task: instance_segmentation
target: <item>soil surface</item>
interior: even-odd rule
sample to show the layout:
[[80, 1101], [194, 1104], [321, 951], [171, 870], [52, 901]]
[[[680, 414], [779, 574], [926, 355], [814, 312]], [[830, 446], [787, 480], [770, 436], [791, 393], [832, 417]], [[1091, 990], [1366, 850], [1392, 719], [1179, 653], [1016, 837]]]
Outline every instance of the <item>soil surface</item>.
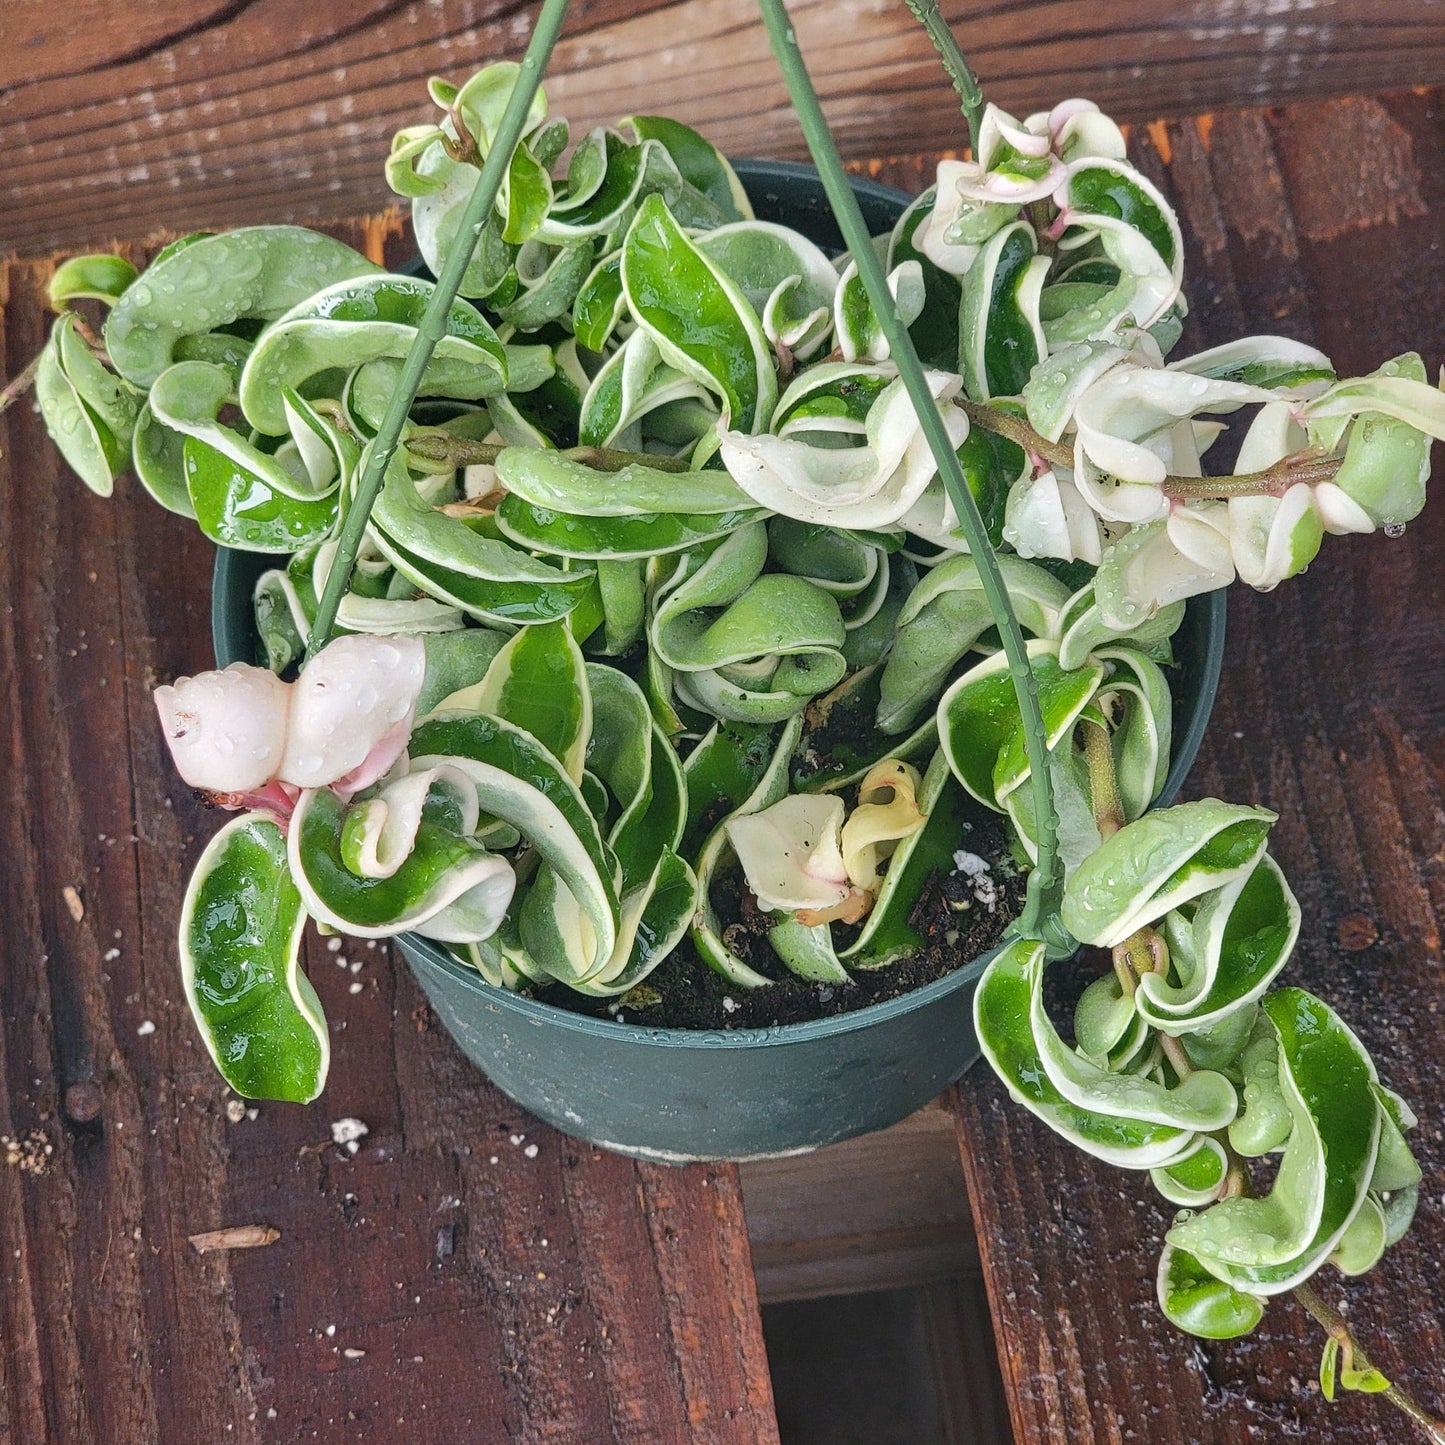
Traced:
[[[852, 971], [852, 983], [832, 985], [807, 982], [789, 973], [773, 953], [765, 934], [770, 919], [759, 913], [737, 870], [724, 874], [714, 884], [713, 901], [725, 926], [725, 942], [749, 965], [777, 982], [750, 991], [730, 983], [701, 960], [688, 939], [640, 986], [619, 999], [592, 999], [559, 985], [533, 990], [532, 997], [576, 1013], [650, 1027], [714, 1030], [758, 1028], [809, 1021], [842, 1014], [911, 992], [968, 964], [999, 941], [1006, 926], [1021, 911], [1026, 879], [1012, 858], [1001, 818], [980, 809], [957, 842], [959, 847], [986, 860], [995, 894], [992, 909], [986, 906], [975, 880], [965, 872], [932, 875], [910, 917], [910, 924], [927, 942], [918, 952], [883, 968]], [[835, 925], [835, 941], [840, 951], [850, 941], [854, 931]]]

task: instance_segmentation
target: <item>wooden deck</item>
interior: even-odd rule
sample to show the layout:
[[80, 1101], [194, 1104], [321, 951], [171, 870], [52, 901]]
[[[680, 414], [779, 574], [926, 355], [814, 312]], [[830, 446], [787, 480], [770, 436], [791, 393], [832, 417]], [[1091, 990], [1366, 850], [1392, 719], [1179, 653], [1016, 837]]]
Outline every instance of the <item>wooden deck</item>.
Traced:
[[[172, 775], [148, 699], [153, 683], [209, 664], [209, 546], [125, 482], [103, 503], [62, 470], [29, 406], [15, 407], [0, 439], [0, 1136], [0, 1299], [0, 1441], [5, 1445], [211, 1445], [218, 1441], [766, 1445], [778, 1437], [757, 1302], [956, 1274], [974, 1251], [947, 1148], [955, 1126], [1019, 1445], [1234, 1445], [1249, 1439], [1392, 1445], [1408, 1437], [1379, 1403], [1353, 1396], [1331, 1409], [1312, 1387], [1316, 1333], [1288, 1303], [1245, 1343], [1202, 1347], [1165, 1326], [1153, 1303], [1153, 1268], [1169, 1212], [1145, 1184], [1090, 1162], [1035, 1124], [975, 1071], [951, 1107], [804, 1165], [663, 1169], [609, 1157], [533, 1123], [465, 1063], [386, 948], [308, 946], [307, 963], [335, 1032], [331, 1083], [320, 1105], [236, 1110], [195, 1039], [175, 977], [173, 930], [186, 870], [213, 825]], [[1331, 541], [1308, 574], [1266, 597], [1235, 591], [1224, 687], [1192, 789], [1277, 808], [1276, 848], [1307, 910], [1293, 977], [1336, 1001], [1424, 1121], [1414, 1140], [1428, 1179], [1415, 1232], [1363, 1283], [1328, 1283], [1386, 1372], [1445, 1407], [1443, 915], [1445, 910], [1445, 505], [1437, 498], [1404, 538]], [[267, 215], [324, 215], [375, 204], [387, 130], [416, 108], [415, 75], [465, 67], [515, 27], [508, 7], [362, 6], [345, 34], [327, 7], [271, 0], [233, 6], [178, 0], [133, 10], [129, 41], [68, 28], [71, 12], [22, 1], [14, 7], [37, 46], [7, 45], [0, 118], [8, 162], [1, 242], [34, 255], [66, 240]], [[1409, 90], [1138, 125], [1134, 153], [1178, 204], [1190, 256], [1191, 344], [1267, 329], [1314, 341], [1356, 372], [1414, 345], [1434, 368], [1445, 355], [1445, 97]], [[1214, 6], [1117, 3], [1096, 7], [1111, 46], [1031, 53], [1026, 39], [1081, 12], [1058, 4], [988, 6], [980, 67], [1007, 101], [1091, 90], [1140, 114], [1338, 85], [1443, 81], [1440, 14], [1424, 3], [1323, 5], [1338, 29], [1308, 64], [1217, 74], [1257, 6], [1230, 7], [1217, 42], [1190, 37]], [[596, 80], [602, 60], [648, 25], [686, 36], [648, 94], [648, 107], [699, 117], [702, 41], [723, 31], [733, 3], [631, 6], [589, 4], [554, 94], [577, 121], [626, 104]], [[921, 61], [886, 49], [870, 70], [819, 33], [820, 4], [799, 6], [800, 24], [844, 109], [853, 154], [941, 141], [940, 97], [904, 104]], [[43, 340], [45, 261], [15, 261], [0, 271], [0, 358], [13, 376]], [[242, 1223], [279, 1229], [269, 1248], [200, 1256], [188, 1236]], [[734, 149], [789, 151], [761, 107], [746, 130], [717, 130]], [[369, 1126], [354, 1157], [331, 1143], [330, 1122], [348, 1116]], [[915, 187], [931, 163], [918, 158], [868, 168]], [[404, 246], [386, 224], [345, 228], [357, 244]], [[290, 119], [278, 108], [286, 76], [311, 76]], [[1138, 54], [1146, 74], [1134, 85], [1115, 56]], [[846, 1199], [837, 1180], [884, 1181]]]

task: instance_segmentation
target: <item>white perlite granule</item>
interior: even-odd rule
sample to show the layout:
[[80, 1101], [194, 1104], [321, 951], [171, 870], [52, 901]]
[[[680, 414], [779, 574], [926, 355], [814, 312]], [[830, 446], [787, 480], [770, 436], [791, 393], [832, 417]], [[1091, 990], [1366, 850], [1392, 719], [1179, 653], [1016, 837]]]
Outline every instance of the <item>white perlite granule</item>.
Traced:
[[999, 902], [998, 884], [991, 874], [991, 866], [985, 858], [967, 850], [961, 849], [954, 852], [955, 871], [971, 880], [975, 900], [991, 913]]

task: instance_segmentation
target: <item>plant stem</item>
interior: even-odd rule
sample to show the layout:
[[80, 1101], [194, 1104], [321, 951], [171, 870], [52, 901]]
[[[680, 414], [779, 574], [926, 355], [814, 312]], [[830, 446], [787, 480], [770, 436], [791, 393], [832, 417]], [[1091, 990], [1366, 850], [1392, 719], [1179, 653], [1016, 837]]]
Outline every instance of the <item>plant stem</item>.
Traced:
[[1341, 466], [1342, 458], [1320, 457], [1315, 452], [1299, 452], [1286, 457], [1266, 470], [1229, 476], [1191, 477], [1168, 476], [1163, 485], [1165, 495], [1178, 500], [1207, 499], [1226, 499], [1243, 496], [1281, 496], [1299, 482], [1314, 484], [1333, 480]]
[[[1167, 475], [1160, 487], [1164, 495], [1172, 500], [1227, 500], [1234, 497], [1281, 496], [1300, 481], [1313, 485], [1335, 479], [1343, 458], [1319, 456], [1317, 452], [1307, 451], [1289, 455], [1265, 470], [1237, 475], [1192, 477]], [[1007, 439], [1054, 467], [1075, 468], [1073, 450], [1040, 434], [1022, 417], [962, 397], [953, 400], [968, 416], [971, 424]]]
[[32, 387], [38, 367], [41, 353], [37, 353], [17, 375], [0, 390], [0, 415]]
[[1126, 821], [1117, 785], [1117, 777], [1108, 728], [1090, 718], [1082, 721], [1085, 755], [1095, 818], [1102, 839], [1106, 840], [1125, 826]]
[[[1355, 1337], [1347, 1321], [1319, 1295], [1309, 1282], [1295, 1287], [1292, 1292], [1296, 1299], [1330, 1336], [1338, 1341], [1347, 1359], [1352, 1355], [1356, 1367], [1363, 1372], [1374, 1367]], [[1438, 1445], [1445, 1445], [1445, 1422], [1431, 1415], [1406, 1392], [1393, 1383], [1381, 1394], [1419, 1426], [1429, 1440]]]
[[[452, 468], [493, 464], [509, 444], [483, 442], [439, 432], [422, 432], [409, 438], [405, 444], [408, 451], [426, 461], [449, 464]], [[677, 473], [690, 470], [688, 463], [683, 459], [647, 453], [621, 451], [603, 447], [580, 446], [563, 450], [559, 454], [604, 472], [616, 472], [633, 465], [645, 466], [661, 471]]]
[[[440, 339], [446, 334], [450, 310], [471, 257], [472, 247], [463, 242], [451, 248], [402, 367], [378, 433], [369, 449], [354, 497], [346, 513], [308, 642], [308, 659], [329, 640], [373, 506], [395, 452], [426, 367]], [[525, 126], [530, 108], [568, 9], [568, 0], [544, 0], [496, 134], [456, 233], [461, 238], [477, 235], [490, 214]]]
[[1180, 1080], [1187, 1078], [1194, 1071], [1194, 1067], [1179, 1038], [1159, 1032], [1156, 1036], [1164, 1054]]
[[[1101, 837], [1106, 840], [1126, 825], [1126, 818], [1118, 788], [1117, 773], [1108, 726], [1088, 718], [1081, 721], [1092, 806]], [[1145, 926], [1112, 949], [1112, 964], [1124, 993], [1132, 997], [1142, 976], [1148, 972], [1166, 973], [1169, 966], [1169, 953], [1162, 935], [1153, 926]], [[1162, 1051], [1181, 1080], [1193, 1072], [1193, 1066], [1180, 1039], [1156, 1030], [1156, 1037]]]
[[922, 24], [939, 55], [945, 70], [959, 96], [969, 132], [970, 146], [976, 161], [978, 156], [979, 136], [985, 101], [978, 78], [958, 45], [950, 27], [941, 14], [936, 0], [906, 0], [909, 9]]
[[772, 46], [834, 214], [896, 364], [976, 562], [987, 601], [1000, 633], [1022, 714], [1038, 832], [1038, 862], [1029, 879], [1025, 905], [1014, 929], [1020, 936], [1043, 940], [1056, 950], [1068, 949], [1071, 942], [1058, 917], [1063, 874], [1057, 852], [1058, 819], [1054, 804], [1048, 749], [1035, 680], [1025, 644], [975, 499], [970, 491], [908, 330], [899, 320], [887, 279], [832, 138], [782, 0], [758, 0]]
[[1072, 449], [1060, 443], [1051, 441], [1035, 430], [1025, 418], [963, 397], [955, 397], [954, 402], [969, 418], [971, 424], [1011, 441], [1029, 453], [1039, 457], [1055, 467], [1074, 468], [1074, 455]]
[[[1131, 997], [1137, 990], [1138, 981], [1144, 974], [1152, 972], [1165, 973], [1169, 965], [1169, 954], [1162, 935], [1152, 926], [1145, 926], [1112, 950], [1113, 966], [1124, 992]], [[1156, 1030], [1154, 1036], [1178, 1078], [1182, 1080], [1194, 1072], [1194, 1066], [1179, 1038]]]

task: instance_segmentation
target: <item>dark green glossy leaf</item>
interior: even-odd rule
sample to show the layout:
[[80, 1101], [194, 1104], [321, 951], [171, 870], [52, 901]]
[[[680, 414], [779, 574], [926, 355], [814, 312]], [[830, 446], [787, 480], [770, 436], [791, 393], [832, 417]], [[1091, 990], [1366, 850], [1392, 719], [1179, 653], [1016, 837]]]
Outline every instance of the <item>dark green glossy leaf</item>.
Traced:
[[334, 493], [317, 501], [306, 501], [279, 492], [230, 457], [196, 437], [185, 438], [183, 454], [186, 481], [197, 524], [205, 535], [221, 545], [261, 552], [290, 553], [327, 534], [336, 521], [337, 501]]
[[334, 282], [377, 273], [379, 268], [351, 248], [320, 233], [293, 226], [258, 226], [212, 235], [200, 235], [168, 248], [125, 290], [106, 321], [105, 338], [110, 358], [121, 374], [138, 386], [148, 386], [172, 363], [176, 343], [184, 336], [216, 330], [240, 319], [271, 321]]
[[1167, 1245], [1161, 1256], [1158, 1280], [1158, 1294], [1160, 1306], [1166, 1317], [1179, 1328], [1200, 1338], [1220, 1340], [1238, 1338], [1251, 1333], [1263, 1317], [1265, 1302], [1256, 1296], [1239, 1292], [1213, 1276], [1187, 1251]]
[[640, 141], [655, 140], [665, 147], [685, 181], [713, 202], [727, 221], [747, 220], [752, 215], [746, 196], [731, 167], [721, 153], [698, 132], [675, 120], [654, 116], [631, 116], [629, 122]]
[[245, 814], [228, 823], [207, 846], [190, 880], [181, 916], [180, 948], [183, 985], [202, 1039], [226, 1082], [243, 1097], [309, 1102], [319, 1094], [325, 1082], [330, 1053], [328, 1031], [316, 994], [299, 968], [298, 957], [306, 916], [288, 866], [286, 840], [275, 821], [261, 814]]
[[765, 425], [777, 396], [772, 360], [759, 320], [738, 288], [693, 245], [660, 198], [651, 195], [643, 202], [622, 246], [622, 280], [633, 316], [653, 334], [666, 359], [716, 390], [723, 399], [734, 427], [751, 432]]
[[49, 284], [49, 300], [53, 309], [61, 310], [74, 300], [90, 298], [112, 306], [139, 274], [134, 265], [124, 258], [113, 254], [92, 254], [69, 258], [56, 269]]

